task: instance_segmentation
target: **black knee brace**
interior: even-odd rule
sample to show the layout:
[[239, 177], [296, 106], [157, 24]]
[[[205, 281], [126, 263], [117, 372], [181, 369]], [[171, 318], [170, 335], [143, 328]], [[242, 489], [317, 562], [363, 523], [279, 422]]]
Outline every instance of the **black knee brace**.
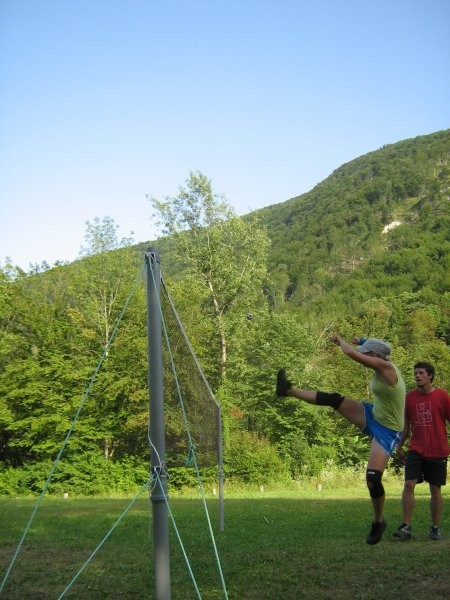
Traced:
[[345, 397], [337, 393], [329, 393], [318, 391], [316, 395], [316, 405], [323, 405], [330, 406], [337, 410], [343, 401]]
[[371, 469], [366, 469], [366, 480], [367, 486], [369, 490], [370, 496], [375, 499], [384, 496], [385, 492], [381, 479], [383, 474], [382, 471]]

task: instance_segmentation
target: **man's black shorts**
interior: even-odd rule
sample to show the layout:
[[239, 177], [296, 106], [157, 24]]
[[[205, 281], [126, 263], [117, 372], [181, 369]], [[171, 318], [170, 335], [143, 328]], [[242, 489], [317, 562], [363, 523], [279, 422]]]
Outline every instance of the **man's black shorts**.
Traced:
[[427, 458], [411, 450], [407, 454], [405, 469], [405, 480], [416, 480], [420, 483], [425, 480], [431, 485], [442, 486], [446, 484], [447, 468], [447, 458]]

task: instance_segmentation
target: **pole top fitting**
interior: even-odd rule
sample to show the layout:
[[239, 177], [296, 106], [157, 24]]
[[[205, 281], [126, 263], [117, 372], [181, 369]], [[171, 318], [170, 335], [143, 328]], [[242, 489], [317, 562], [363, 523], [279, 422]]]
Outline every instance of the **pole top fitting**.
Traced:
[[160, 263], [160, 254], [158, 249], [156, 248], [148, 248], [145, 252], [145, 254], [146, 258], [152, 263], [156, 263], [154, 262]]

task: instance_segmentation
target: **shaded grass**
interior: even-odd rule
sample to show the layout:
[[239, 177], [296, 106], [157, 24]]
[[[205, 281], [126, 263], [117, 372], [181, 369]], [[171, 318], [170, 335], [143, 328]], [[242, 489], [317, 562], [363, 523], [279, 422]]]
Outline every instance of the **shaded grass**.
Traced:
[[[283, 494], [272, 492], [239, 498], [227, 498], [225, 505], [225, 532], [218, 532], [218, 502], [208, 498], [209, 511], [228, 593], [229, 600], [265, 600], [410, 598], [428, 600], [450, 598], [450, 510], [446, 511], [441, 525], [445, 536], [439, 543], [428, 539], [429, 500], [427, 487], [418, 489], [412, 541], [402, 543], [392, 539], [392, 533], [401, 520], [400, 488], [389, 490], [386, 505], [387, 531], [379, 545], [367, 546], [365, 539], [371, 520], [370, 504], [363, 489]], [[63, 499], [45, 498], [15, 564], [1, 598], [14, 599], [56, 599], [128, 504], [128, 499]], [[151, 510], [147, 498], [138, 501], [64, 597], [71, 599], [153, 598], [153, 567], [151, 521]], [[203, 600], [225, 598], [202, 504], [199, 498], [171, 497], [170, 505]], [[35, 504], [35, 499], [0, 499], [0, 579], [4, 574]], [[172, 526], [170, 536], [172, 599], [179, 600], [198, 598]]]

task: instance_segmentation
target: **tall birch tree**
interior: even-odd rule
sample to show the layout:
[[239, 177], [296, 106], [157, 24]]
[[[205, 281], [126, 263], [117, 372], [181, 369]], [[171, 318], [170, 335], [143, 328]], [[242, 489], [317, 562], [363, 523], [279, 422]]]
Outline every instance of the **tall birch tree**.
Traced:
[[163, 233], [172, 236], [176, 240], [178, 256], [188, 269], [190, 275], [202, 283], [207, 294], [206, 313], [213, 318], [219, 341], [217, 360], [219, 367], [219, 380], [224, 380], [228, 359], [228, 336], [235, 333], [233, 314], [249, 312], [256, 301], [262, 298], [262, 288], [267, 276], [266, 259], [270, 242], [266, 230], [253, 219], [245, 220], [237, 216], [235, 212], [223, 195], [216, 194], [212, 188], [211, 180], [200, 172], [190, 172], [184, 187], [180, 187], [178, 196], [160, 199], [148, 196], [155, 210]]

